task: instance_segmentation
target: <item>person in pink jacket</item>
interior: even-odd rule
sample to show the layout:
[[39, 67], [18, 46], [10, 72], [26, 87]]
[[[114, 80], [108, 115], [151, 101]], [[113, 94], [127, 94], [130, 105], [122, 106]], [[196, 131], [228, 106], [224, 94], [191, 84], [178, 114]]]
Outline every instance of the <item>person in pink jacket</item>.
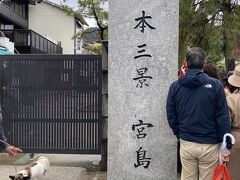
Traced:
[[225, 88], [225, 92], [227, 97], [227, 102], [230, 116], [231, 124], [232, 135], [236, 138], [236, 142], [231, 151], [230, 161], [229, 161], [228, 165], [232, 175], [233, 180], [235, 179], [239, 179], [240, 175], [240, 169], [239, 171], [240, 165], [240, 65], [237, 65], [232, 75], [228, 78], [228, 83], [232, 86], [229, 88]]

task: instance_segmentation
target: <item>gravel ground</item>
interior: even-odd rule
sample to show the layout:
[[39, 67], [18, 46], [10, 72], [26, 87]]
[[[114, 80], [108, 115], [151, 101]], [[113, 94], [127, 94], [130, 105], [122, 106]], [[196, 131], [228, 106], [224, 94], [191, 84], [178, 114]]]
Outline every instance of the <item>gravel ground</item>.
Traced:
[[[99, 171], [99, 165], [95, 165], [99, 163], [101, 157], [100, 156], [92, 155], [76, 155], [56, 154], [41, 154], [44, 156], [48, 158], [50, 162], [51, 165], [49, 170], [48, 170], [44, 176], [37, 180], [61, 180], [59, 179], [68, 180], [107, 180], [107, 174], [108, 173]], [[7, 177], [14, 174], [23, 168], [23, 167], [31, 162], [28, 154], [27, 154], [20, 157], [16, 161], [12, 162], [11, 161], [11, 165], [4, 165], [2, 161], [1, 163], [0, 168], [0, 180], [11, 180]], [[8, 164], [7, 160], [5, 163]], [[38, 155], [35, 156], [38, 157]]]

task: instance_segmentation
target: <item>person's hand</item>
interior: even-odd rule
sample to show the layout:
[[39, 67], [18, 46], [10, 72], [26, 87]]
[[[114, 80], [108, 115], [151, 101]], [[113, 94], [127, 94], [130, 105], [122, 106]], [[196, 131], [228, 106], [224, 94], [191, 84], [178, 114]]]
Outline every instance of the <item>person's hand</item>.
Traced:
[[230, 150], [226, 149], [224, 149], [224, 150], [219, 152], [219, 159], [221, 165], [223, 162], [229, 161], [230, 154]]
[[9, 154], [8, 155], [13, 157], [18, 153], [24, 152], [22, 150], [13, 146], [8, 146], [5, 151]]

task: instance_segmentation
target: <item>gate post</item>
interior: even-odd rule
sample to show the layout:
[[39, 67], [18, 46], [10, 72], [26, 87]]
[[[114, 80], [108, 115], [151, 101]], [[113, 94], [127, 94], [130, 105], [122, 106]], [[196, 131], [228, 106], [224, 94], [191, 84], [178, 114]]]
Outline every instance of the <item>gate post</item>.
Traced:
[[100, 170], [103, 171], [107, 171], [107, 138], [107, 133], [108, 115], [108, 41], [102, 41], [102, 132], [101, 151], [101, 159]]

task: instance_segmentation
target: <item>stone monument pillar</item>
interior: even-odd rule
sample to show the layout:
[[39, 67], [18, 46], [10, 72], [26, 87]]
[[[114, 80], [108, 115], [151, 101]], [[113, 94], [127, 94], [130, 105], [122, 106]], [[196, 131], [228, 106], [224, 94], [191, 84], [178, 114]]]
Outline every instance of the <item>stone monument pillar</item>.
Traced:
[[109, 112], [108, 131], [108, 180], [177, 180], [177, 144], [176, 139], [168, 125], [165, 106], [169, 86], [177, 77], [178, 47], [178, 24], [179, 14], [178, 10], [179, 4], [179, 0], [110, 0], [109, 4], [109, 101], [108, 108]]

